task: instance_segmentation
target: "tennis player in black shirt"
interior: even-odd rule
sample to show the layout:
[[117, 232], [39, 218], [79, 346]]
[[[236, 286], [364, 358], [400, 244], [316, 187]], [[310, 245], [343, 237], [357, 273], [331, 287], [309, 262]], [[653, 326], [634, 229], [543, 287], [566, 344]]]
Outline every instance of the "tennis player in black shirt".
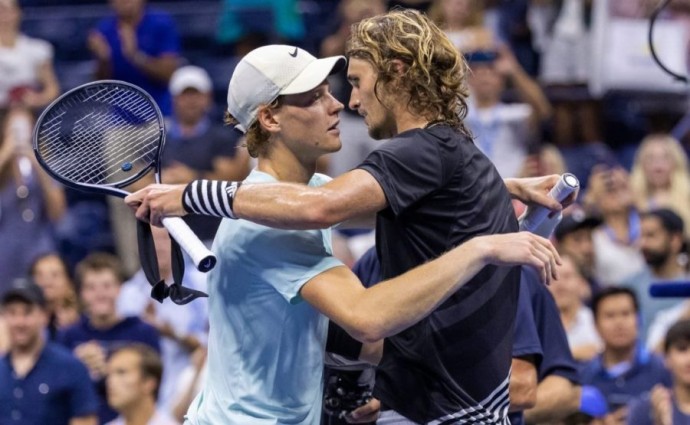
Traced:
[[[558, 210], [562, 205], [545, 196], [559, 177], [503, 181], [491, 163], [475, 146], [462, 121], [466, 112], [466, 63], [442, 31], [418, 11], [398, 10], [361, 21], [354, 26], [348, 48], [348, 78], [353, 87], [350, 106], [363, 116], [373, 138], [389, 138], [357, 168], [320, 187], [286, 183], [244, 185], [234, 182], [223, 192], [202, 194], [200, 188], [213, 186], [198, 180], [186, 186], [152, 185], [126, 198], [138, 218], [159, 225], [162, 216], [185, 215], [186, 211], [231, 211], [224, 216], [249, 220], [273, 227], [293, 229], [323, 228], [376, 213], [376, 242], [384, 279], [392, 278], [432, 259], [475, 236], [516, 232], [519, 228], [511, 204], [511, 194], [525, 202], [536, 202]], [[433, 424], [477, 423], [508, 424], [508, 386], [520, 267], [488, 266], [420, 322], [387, 338], [377, 376], [374, 395], [382, 401], [381, 422], [392, 424], [426, 423]], [[545, 282], [554, 275], [548, 261], [541, 257], [533, 263], [544, 265], [539, 271]], [[337, 123], [327, 131], [337, 131]]]

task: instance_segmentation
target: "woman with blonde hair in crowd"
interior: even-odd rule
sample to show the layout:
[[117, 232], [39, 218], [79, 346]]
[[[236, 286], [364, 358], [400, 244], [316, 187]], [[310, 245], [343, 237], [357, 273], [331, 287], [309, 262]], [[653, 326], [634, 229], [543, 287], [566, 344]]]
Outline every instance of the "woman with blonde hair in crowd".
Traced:
[[641, 212], [663, 207], [671, 209], [683, 218], [686, 225], [685, 237], [690, 236], [690, 175], [688, 167], [688, 159], [679, 142], [669, 134], [650, 134], [642, 141], [637, 151], [631, 173], [631, 186], [633, 190], [637, 207]]

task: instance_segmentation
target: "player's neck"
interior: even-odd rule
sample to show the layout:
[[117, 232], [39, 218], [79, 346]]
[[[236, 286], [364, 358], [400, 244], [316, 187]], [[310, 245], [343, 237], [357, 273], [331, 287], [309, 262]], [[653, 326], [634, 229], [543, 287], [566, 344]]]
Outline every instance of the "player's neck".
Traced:
[[272, 176], [277, 180], [283, 182], [300, 183], [305, 184], [309, 182], [315, 171], [315, 165], [310, 168], [303, 165], [296, 161], [278, 161], [265, 158], [259, 158], [257, 169]]
[[684, 267], [679, 263], [677, 259], [677, 255], [672, 254], [661, 266], [653, 268], [653, 273], [656, 278], [663, 279], [676, 279], [682, 277], [684, 274]]
[[258, 164], [258, 170], [271, 175], [279, 181], [305, 184], [309, 182], [316, 170], [316, 159], [301, 158], [289, 149], [280, 147], [284, 145], [276, 144], [267, 154], [259, 157]]
[[406, 109], [405, 110], [399, 111], [395, 114], [395, 118], [397, 134], [410, 130], [414, 129], [418, 129], [426, 127], [430, 120], [417, 114], [413, 114]]

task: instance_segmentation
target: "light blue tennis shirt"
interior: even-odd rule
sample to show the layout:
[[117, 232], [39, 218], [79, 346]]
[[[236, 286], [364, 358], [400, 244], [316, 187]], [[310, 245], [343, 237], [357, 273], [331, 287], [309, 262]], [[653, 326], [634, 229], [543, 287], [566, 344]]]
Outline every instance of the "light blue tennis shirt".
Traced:
[[[188, 423], [195, 425], [299, 424], [318, 425], [320, 421], [322, 398], [322, 375], [328, 320], [300, 297], [299, 291], [303, 284], [324, 271], [344, 264], [332, 256], [330, 229], [299, 231], [274, 229], [244, 220], [223, 219], [212, 246], [219, 262], [208, 276], [209, 310], [208, 379], [202, 391], [191, 404], [187, 415]], [[275, 182], [274, 177], [254, 169], [244, 182], [251, 183]], [[309, 182], [310, 187], [327, 183], [329, 177], [316, 173]]]

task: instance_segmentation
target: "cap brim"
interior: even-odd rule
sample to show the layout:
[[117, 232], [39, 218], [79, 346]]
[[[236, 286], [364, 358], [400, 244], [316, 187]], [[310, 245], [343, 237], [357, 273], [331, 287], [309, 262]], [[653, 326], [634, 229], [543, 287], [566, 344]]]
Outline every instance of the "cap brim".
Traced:
[[304, 93], [315, 88], [325, 81], [328, 76], [339, 71], [344, 68], [347, 62], [344, 56], [336, 56], [326, 58], [318, 59], [312, 62], [288, 85], [284, 89], [280, 91], [280, 95], [286, 95]]

